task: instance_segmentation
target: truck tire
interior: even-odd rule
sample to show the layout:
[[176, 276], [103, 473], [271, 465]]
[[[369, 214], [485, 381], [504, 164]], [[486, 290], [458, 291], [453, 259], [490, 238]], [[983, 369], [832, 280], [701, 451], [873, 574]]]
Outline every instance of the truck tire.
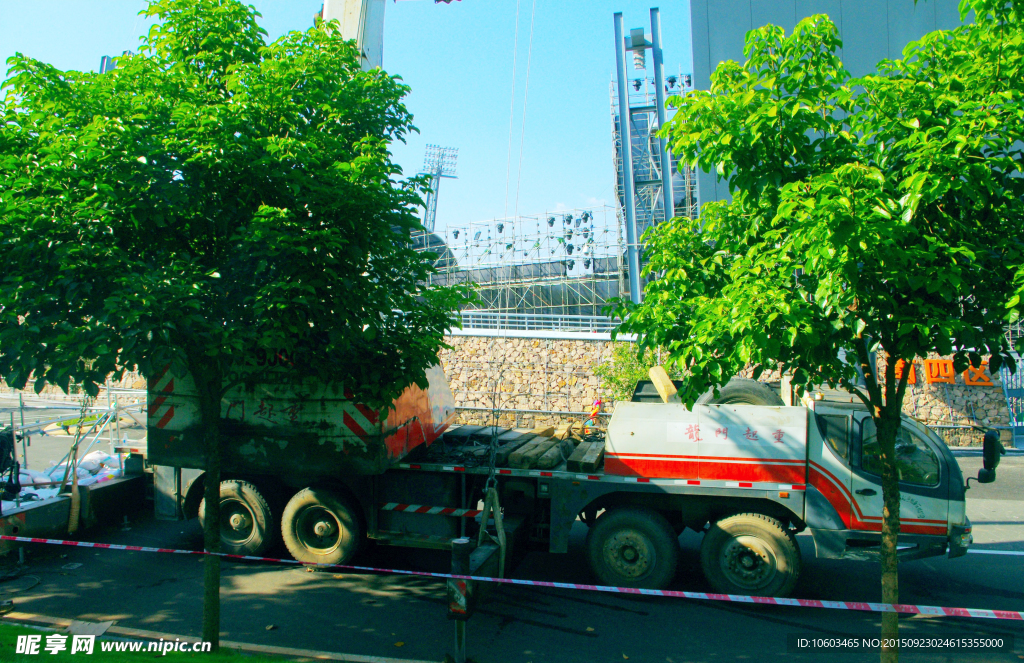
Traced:
[[587, 534], [586, 547], [591, 568], [600, 581], [606, 585], [636, 588], [660, 589], [667, 586], [675, 577], [679, 551], [678, 539], [668, 521], [660, 513], [636, 508], [620, 508], [607, 511], [599, 517]]
[[746, 513], [727, 517], [713, 524], [705, 535], [701, 548], [701, 562], [706, 578], [715, 590], [722, 593], [734, 594], [784, 597], [791, 592], [797, 581], [801, 568], [800, 552], [792, 533], [774, 518], [759, 513]]
[[327, 488], [305, 488], [297, 493], [287, 502], [282, 517], [282, 538], [288, 550], [296, 560], [303, 563], [330, 564], [340, 564], [350, 559], [360, 547], [364, 534], [362, 523], [358, 509], [345, 497]]
[[[259, 556], [264, 553], [273, 542], [274, 518], [273, 513], [267, 501], [255, 485], [248, 482], [236, 480], [225, 480], [220, 483], [220, 529], [221, 551], [230, 554]], [[201, 500], [197, 514], [201, 525], [205, 524], [205, 500]]]
[[742, 404], [766, 406], [784, 406], [785, 404], [780, 395], [764, 384], [747, 378], [734, 377], [725, 385], [719, 388], [719, 398], [714, 398], [713, 388], [696, 399], [697, 405], [732, 404]]

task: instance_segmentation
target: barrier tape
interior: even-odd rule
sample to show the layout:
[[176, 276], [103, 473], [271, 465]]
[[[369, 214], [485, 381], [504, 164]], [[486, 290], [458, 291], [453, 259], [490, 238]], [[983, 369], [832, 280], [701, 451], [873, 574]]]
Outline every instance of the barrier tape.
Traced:
[[336, 564], [312, 564], [283, 559], [202, 551], [147, 547], [1, 535], [0, 540], [18, 542], [130, 551], [195, 555], [323, 568], [448, 579], [469, 580], [514, 585], [591, 591], [626, 594], [754, 604], [787, 606], [886, 613], [917, 614], [944, 617], [960, 617], [1024, 621], [1024, 612], [918, 605], [783, 598], [635, 588], [463, 575]]

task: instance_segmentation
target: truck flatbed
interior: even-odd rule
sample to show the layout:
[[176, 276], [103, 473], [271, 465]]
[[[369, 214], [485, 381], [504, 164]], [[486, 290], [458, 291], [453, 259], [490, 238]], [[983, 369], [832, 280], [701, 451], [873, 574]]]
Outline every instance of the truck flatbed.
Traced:
[[[806, 484], [767, 482], [661, 478], [619, 475], [606, 473], [603, 467], [585, 473], [567, 470], [567, 464], [564, 460], [551, 469], [519, 469], [499, 466], [495, 468], [496, 475], [504, 477], [549, 478], [580, 482], [584, 481], [627, 484], [646, 484], [676, 488], [683, 487], [693, 488], [738, 489], [757, 491], [802, 491], [806, 489]], [[466, 438], [447, 434], [426, 449], [419, 449], [401, 462], [394, 465], [392, 469], [447, 473], [461, 473], [475, 475], [488, 475], [490, 471], [487, 455], [479, 456], [474, 452], [488, 447], [483, 443], [453, 444], [447, 440], [454, 439], [462, 440]], [[457, 426], [452, 432], [458, 431]]]

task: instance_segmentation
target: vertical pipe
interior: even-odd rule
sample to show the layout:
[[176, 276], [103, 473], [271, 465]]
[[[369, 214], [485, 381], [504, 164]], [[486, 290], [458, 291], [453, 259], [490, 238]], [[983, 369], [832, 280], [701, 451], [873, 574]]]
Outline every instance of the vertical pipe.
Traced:
[[[470, 556], [472, 545], [470, 539], [464, 537], [452, 540], [452, 548], [451, 571], [453, 575], [470, 575]], [[456, 619], [455, 624], [454, 657], [455, 663], [466, 663], [466, 619]], [[473, 590], [473, 581], [465, 580], [466, 618], [471, 615], [472, 607], [470, 603]], [[452, 600], [453, 592], [459, 591], [452, 584], [459, 581], [448, 579], [448, 591], [449, 601]]]
[[466, 621], [457, 620], [455, 623], [455, 654], [454, 658], [457, 663], [465, 663], [467, 655], [466, 652]]
[[[18, 468], [17, 443], [17, 430], [15, 426], [14, 414], [12, 410], [10, 414], [10, 422], [12, 437], [12, 453], [15, 464], [11, 471], [12, 471], [12, 478], [16, 484], [19, 480], [19, 477], [13, 477], [13, 473], [19, 472]], [[15, 502], [16, 508], [20, 508], [20, 491], [15, 496]]]
[[[25, 426], [23, 396], [20, 390], [18, 394], [19, 398], [20, 423], [23, 430]], [[25, 469], [28, 470], [27, 451], [27, 445], [26, 438], [22, 437], [22, 459]]]
[[17, 430], [15, 427], [15, 420], [13, 410], [10, 414], [10, 426], [12, 437], [12, 454], [16, 464], [18, 460], [17, 447]]
[[634, 303], [640, 303], [640, 285], [639, 261], [634, 202], [631, 139], [630, 123], [631, 119], [627, 91], [626, 66], [624, 54], [623, 28], [622, 13], [617, 11], [614, 15], [614, 27], [616, 50], [616, 69], [619, 110], [619, 123], [623, 180], [623, 205], [625, 209], [627, 249], [627, 261], [629, 276], [630, 299]]
[[[461, 497], [460, 508], [468, 508], [467, 501], [467, 483], [465, 474], [462, 474], [461, 479]], [[460, 518], [460, 537], [466, 537], [466, 518]]]
[[[113, 407], [111, 393], [111, 386], [109, 376], [105, 382], [108, 405], [108, 413]], [[110, 446], [110, 454], [114, 454], [114, 448], [115, 444], [114, 439], [114, 428], [112, 425], [108, 431], [108, 438]]]
[[[656, 7], [650, 9], [652, 33], [652, 48], [656, 95], [657, 115], [659, 129], [665, 126], [664, 65], [661, 41], [660, 9]], [[660, 155], [665, 221], [669, 220], [675, 216], [674, 205], [674, 198], [671, 171], [671, 159], [665, 138], [659, 138]]]

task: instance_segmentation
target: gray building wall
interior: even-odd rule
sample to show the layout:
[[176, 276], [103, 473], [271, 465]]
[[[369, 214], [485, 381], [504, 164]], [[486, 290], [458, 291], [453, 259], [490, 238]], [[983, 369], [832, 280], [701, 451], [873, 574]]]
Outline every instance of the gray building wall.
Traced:
[[[961, 24], [958, 11], [958, 0], [919, 0], [916, 6], [913, 0], [690, 0], [694, 77], [694, 89], [709, 90], [711, 73], [718, 63], [727, 60], [744, 61], [743, 50], [746, 32], [769, 23], [782, 26], [788, 35], [798, 22], [805, 17], [821, 13], [828, 15], [837, 26], [843, 45], [839, 55], [848, 71], [854, 76], [863, 76], [874, 71], [879, 60], [899, 58], [907, 44], [934, 30], [954, 28]], [[698, 196], [701, 203], [728, 197], [728, 188], [724, 182], [717, 182], [714, 174], [700, 173], [698, 177]]]

